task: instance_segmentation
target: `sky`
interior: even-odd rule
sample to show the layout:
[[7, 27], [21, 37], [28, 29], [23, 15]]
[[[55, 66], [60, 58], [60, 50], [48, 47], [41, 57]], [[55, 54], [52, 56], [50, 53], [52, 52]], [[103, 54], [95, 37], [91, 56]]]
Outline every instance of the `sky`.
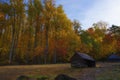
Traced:
[[83, 29], [87, 29], [92, 26], [93, 23], [96, 23], [100, 21], [103, 21], [109, 24], [110, 27], [112, 24], [120, 26], [120, 0], [56, 0], [56, 4], [59, 5], [59, 4], [63, 5], [63, 8], [68, 17], [69, 18], [73, 21], [75, 19], [79, 21], [82, 25], [82, 27]]

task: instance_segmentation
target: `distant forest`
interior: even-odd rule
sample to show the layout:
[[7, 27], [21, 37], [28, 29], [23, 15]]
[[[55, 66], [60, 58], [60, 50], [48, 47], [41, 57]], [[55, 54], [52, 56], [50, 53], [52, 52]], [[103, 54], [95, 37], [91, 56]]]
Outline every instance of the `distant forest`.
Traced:
[[91, 56], [97, 60], [105, 59], [106, 57], [112, 53], [119, 53], [120, 55], [120, 26], [113, 25], [109, 27], [108, 28], [108, 24], [103, 21], [99, 21], [98, 23], [93, 23], [93, 24], [89, 29], [85, 30], [82, 29], [81, 24], [78, 20], [71, 21], [67, 16], [64, 11], [62, 5], [56, 6], [54, 0], [0, 0], [0, 65], [11, 64], [43, 64], [58, 63], [62, 63], [69, 62], [71, 57], [74, 53], [76, 51], [78, 51], [82, 53], [85, 53]]

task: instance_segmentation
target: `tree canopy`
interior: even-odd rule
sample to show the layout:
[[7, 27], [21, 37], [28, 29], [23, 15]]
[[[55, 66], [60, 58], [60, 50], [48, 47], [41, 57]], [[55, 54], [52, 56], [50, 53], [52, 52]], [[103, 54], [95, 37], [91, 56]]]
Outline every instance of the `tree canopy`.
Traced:
[[92, 27], [86, 30], [82, 30], [81, 24], [80, 22], [76, 20], [72, 21], [68, 18], [63, 9], [63, 6], [61, 5], [56, 6], [55, 1], [53, 0], [0, 0], [0, 64], [39, 64], [54, 63], [69, 62], [69, 61], [71, 57], [74, 53], [76, 51], [82, 52], [88, 54], [92, 56], [96, 59], [98, 60], [102, 59], [106, 57], [113, 52], [120, 52], [120, 26], [112, 25], [111, 27], [107, 28], [107, 23], [103, 22], [94, 23]]

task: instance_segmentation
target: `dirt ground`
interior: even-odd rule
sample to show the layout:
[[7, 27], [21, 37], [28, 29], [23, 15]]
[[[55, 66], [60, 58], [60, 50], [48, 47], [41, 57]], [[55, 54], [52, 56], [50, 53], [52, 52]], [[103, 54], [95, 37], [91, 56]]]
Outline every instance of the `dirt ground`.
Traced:
[[[17, 77], [21, 75], [34, 76], [46, 76], [50, 79], [47, 80], [54, 80], [55, 77], [59, 74], [66, 74], [77, 79], [78, 80], [120, 80], [120, 63], [102, 63], [100, 62], [96, 64], [96, 68], [80, 68], [74, 69], [76, 68], [71, 68], [70, 64], [61, 64], [45, 65], [29, 65], [13, 66], [0, 66], [0, 80], [16, 80]], [[115, 76], [116, 78], [117, 79], [112, 79], [113, 77], [111, 76]]]

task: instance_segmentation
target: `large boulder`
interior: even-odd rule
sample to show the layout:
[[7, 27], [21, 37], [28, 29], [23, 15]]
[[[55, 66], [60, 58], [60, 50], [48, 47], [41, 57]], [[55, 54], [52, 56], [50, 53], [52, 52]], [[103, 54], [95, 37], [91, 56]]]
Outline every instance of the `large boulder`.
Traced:
[[15, 80], [29, 80], [29, 77], [24, 75], [22, 75], [20, 76]]
[[70, 77], [67, 75], [63, 74], [59, 74], [59, 75], [55, 77], [55, 80], [77, 80], [77, 79]]

